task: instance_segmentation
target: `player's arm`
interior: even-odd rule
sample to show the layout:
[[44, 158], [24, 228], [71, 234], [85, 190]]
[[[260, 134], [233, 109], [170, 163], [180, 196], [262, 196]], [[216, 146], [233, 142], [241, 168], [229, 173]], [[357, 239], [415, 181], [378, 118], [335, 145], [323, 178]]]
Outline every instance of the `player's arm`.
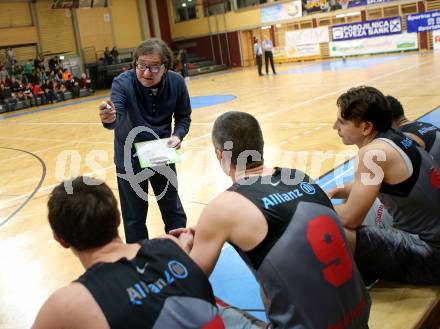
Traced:
[[223, 207], [221, 201], [221, 196], [220, 196], [205, 207], [199, 219], [195, 230], [194, 243], [193, 247], [190, 253], [191, 258], [198, 264], [208, 277], [212, 273], [219, 256], [224, 243], [227, 241], [230, 233], [231, 225], [231, 215], [228, 210]]
[[422, 147], [424, 149], [426, 149], [426, 145], [422, 139], [418, 136], [412, 133], [408, 132], [404, 132], [405, 135], [409, 137]]
[[39, 311], [32, 327], [32, 329], [47, 329], [74, 328], [78, 327], [72, 322], [72, 314], [75, 314], [75, 303], [70, 303], [69, 301], [75, 301], [75, 295], [69, 285], [56, 291], [48, 298]]
[[352, 182], [346, 184], [342, 187], [337, 187], [326, 191], [326, 193], [330, 199], [334, 198], [341, 199], [347, 199], [351, 191], [353, 184]]
[[361, 225], [379, 192], [384, 176], [384, 172], [383, 167], [385, 163], [384, 161], [386, 157], [384, 151], [380, 149], [369, 147], [359, 150], [359, 159], [356, 171], [354, 177], [354, 181], [346, 203], [334, 207], [335, 208], [344, 226], [349, 229], [354, 229]]

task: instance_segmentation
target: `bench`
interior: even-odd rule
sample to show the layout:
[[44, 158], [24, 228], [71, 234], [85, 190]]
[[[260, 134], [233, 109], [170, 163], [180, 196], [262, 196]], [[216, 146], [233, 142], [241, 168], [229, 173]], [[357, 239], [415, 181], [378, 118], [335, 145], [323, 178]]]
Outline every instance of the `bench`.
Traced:
[[440, 286], [416, 286], [384, 281], [381, 281], [369, 291], [372, 301], [369, 324], [370, 329], [429, 329], [440, 328]]

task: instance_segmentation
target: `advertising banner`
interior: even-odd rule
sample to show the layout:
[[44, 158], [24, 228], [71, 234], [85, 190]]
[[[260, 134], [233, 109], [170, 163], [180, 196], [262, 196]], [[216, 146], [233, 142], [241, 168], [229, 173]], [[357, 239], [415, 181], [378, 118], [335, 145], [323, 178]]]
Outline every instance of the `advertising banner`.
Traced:
[[334, 11], [335, 10], [352, 8], [361, 6], [365, 6], [394, 1], [398, 0], [302, 0], [302, 11], [303, 16], [313, 13]]
[[286, 57], [288, 58], [303, 57], [314, 56], [318, 56], [322, 53], [320, 53], [320, 48], [319, 44], [310, 44], [296, 45], [292, 47], [286, 48]]
[[437, 11], [433, 11], [415, 14], [411, 14], [407, 16], [407, 31], [411, 33], [412, 32], [423, 32], [435, 30], [440, 29], [440, 10], [435, 10]]
[[397, 17], [393, 17], [387, 18], [354, 23], [338, 25], [333, 26], [332, 29], [333, 41], [337, 41], [357, 39], [384, 36], [394, 34], [398, 34], [402, 33], [402, 29], [401, 16]]
[[440, 30], [436, 30], [432, 32], [433, 43], [433, 47], [436, 51], [440, 50]]
[[312, 43], [316, 44], [322, 43], [329, 42], [329, 31], [327, 26], [322, 27], [289, 31], [285, 32], [285, 41], [286, 47], [297, 45], [312, 44]]
[[260, 15], [262, 23], [274, 22], [282, 20], [285, 20], [302, 16], [302, 7], [301, 0], [297, 0], [291, 2], [273, 5], [274, 6], [262, 7], [260, 9]]
[[414, 50], [418, 49], [418, 38], [417, 34], [411, 33], [400, 33], [402, 34], [392, 35], [374, 38], [352, 40], [332, 42], [329, 43], [330, 55], [331, 57], [369, 54], [380, 53], [393, 52], [407, 50]]

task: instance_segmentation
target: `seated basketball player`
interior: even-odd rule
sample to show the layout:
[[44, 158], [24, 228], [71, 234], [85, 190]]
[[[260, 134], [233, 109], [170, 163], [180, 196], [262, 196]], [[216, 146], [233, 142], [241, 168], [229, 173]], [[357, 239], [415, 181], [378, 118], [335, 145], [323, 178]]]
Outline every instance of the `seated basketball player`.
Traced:
[[403, 132], [425, 149], [434, 159], [438, 163], [440, 163], [440, 129], [433, 125], [425, 122], [411, 121], [405, 116], [402, 104], [397, 99], [392, 96], [386, 96], [393, 119], [392, 128], [396, 129]]
[[[267, 316], [273, 328], [367, 328], [370, 306], [370, 298], [354, 263], [345, 238], [343, 228], [326, 194], [302, 172], [294, 169], [268, 168], [263, 165], [263, 137], [258, 121], [249, 114], [241, 112], [227, 112], [215, 120], [212, 137], [216, 155], [224, 172], [231, 177], [233, 184], [229, 189], [218, 196], [205, 207], [195, 229], [195, 241], [189, 256], [210, 276], [224, 243], [229, 242], [238, 252], [253, 272], [263, 291]], [[182, 229], [171, 231], [176, 235], [189, 230]]]
[[[334, 127], [345, 145], [358, 145], [358, 162], [353, 183], [328, 192], [331, 197], [346, 199], [345, 203], [335, 207], [347, 231], [347, 236], [355, 251], [355, 259], [361, 272], [368, 281], [379, 278], [417, 283], [440, 283], [440, 175], [439, 168], [429, 154], [415, 144], [412, 139], [397, 131], [391, 129], [391, 116], [386, 99], [380, 91], [372, 87], [356, 87], [341, 95], [337, 102], [339, 109]], [[377, 196], [393, 219], [391, 227], [385, 228], [374, 226], [362, 226], [364, 218]]]
[[[110, 188], [102, 182], [81, 177], [69, 182], [73, 188], [70, 195], [62, 183], [53, 190], [48, 203], [49, 221], [55, 238], [64, 248], [71, 248], [87, 271], [75, 281], [52, 294], [42, 307], [33, 327], [46, 329], [66, 327], [73, 328], [131, 328], [224, 328], [223, 323], [218, 314], [211, 286], [205, 275], [180, 247], [177, 238], [169, 237], [132, 244], [124, 244], [118, 235], [118, 227], [120, 223], [120, 214], [117, 208], [117, 202]], [[184, 234], [178, 238], [183, 245], [189, 247], [192, 243], [192, 235]]]

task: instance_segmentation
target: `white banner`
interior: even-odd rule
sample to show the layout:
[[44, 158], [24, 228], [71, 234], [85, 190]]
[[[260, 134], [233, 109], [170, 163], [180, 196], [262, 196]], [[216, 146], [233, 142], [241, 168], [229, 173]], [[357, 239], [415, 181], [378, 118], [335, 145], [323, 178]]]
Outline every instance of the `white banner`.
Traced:
[[407, 50], [414, 50], [418, 49], [418, 42], [417, 33], [403, 33], [401, 34], [371, 38], [342, 41], [332, 42], [329, 43], [330, 53], [331, 57], [340, 56], [371, 54], [378, 53], [393, 52]]
[[316, 44], [310, 44], [298, 45], [288, 48], [286, 46], [286, 57], [289, 58], [300, 57], [315, 56], [320, 55], [320, 48], [319, 44], [314, 43]]
[[286, 47], [291, 47], [299, 45], [312, 44], [316, 44], [329, 42], [329, 31], [327, 26], [323, 27], [313, 28], [308, 29], [304, 29], [286, 32], [285, 35]]
[[434, 50], [440, 50], [440, 30], [434, 30], [432, 33], [433, 42], [433, 46]]

